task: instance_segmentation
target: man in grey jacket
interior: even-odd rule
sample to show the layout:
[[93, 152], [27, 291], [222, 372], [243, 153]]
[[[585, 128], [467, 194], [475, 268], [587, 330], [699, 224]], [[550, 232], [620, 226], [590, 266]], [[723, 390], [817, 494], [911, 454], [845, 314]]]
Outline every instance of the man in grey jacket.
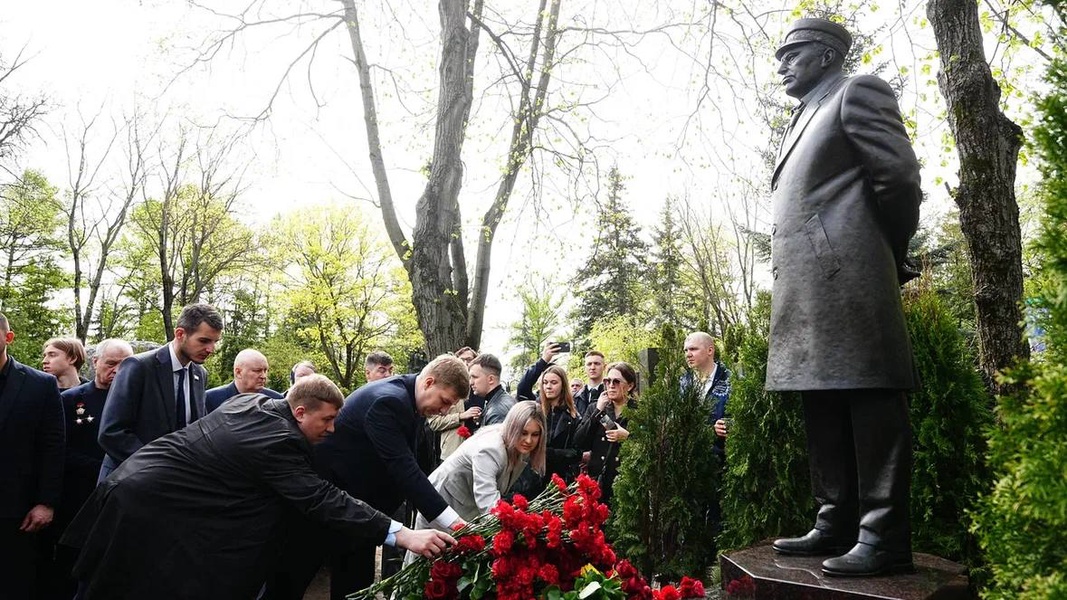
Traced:
[[899, 287], [914, 274], [904, 262], [908, 243], [916, 229], [921, 196], [919, 168], [890, 85], [873, 76], [845, 77], [841, 68], [852, 41], [846, 28], [824, 19], [801, 19], [793, 25], [776, 54], [786, 94], [800, 101], [787, 128], [773, 175], [772, 275], [773, 287], [766, 389], [802, 392], [813, 492], [819, 506], [814, 528], [803, 537], [777, 540], [773, 548], [783, 554], [833, 556], [822, 563], [825, 574], [837, 576], [864, 576], [912, 569], [908, 499], [912, 451], [906, 391], [915, 386], [912, 354], [902, 309]]
[[470, 382], [473, 393], [486, 399], [480, 424], [483, 426], [503, 423], [509, 411], [516, 403], [515, 399], [505, 391], [500, 382], [502, 367], [500, 360], [494, 355], [485, 353], [476, 357], [470, 366]]

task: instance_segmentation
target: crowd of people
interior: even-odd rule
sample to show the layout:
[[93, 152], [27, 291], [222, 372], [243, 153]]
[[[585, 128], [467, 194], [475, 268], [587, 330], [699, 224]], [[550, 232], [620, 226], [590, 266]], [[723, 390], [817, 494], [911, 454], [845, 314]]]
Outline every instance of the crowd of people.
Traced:
[[[270, 365], [262, 352], [248, 347], [235, 355], [232, 382], [208, 390], [204, 361], [213, 354], [224, 329], [221, 315], [211, 306], [196, 303], [183, 308], [169, 343], [137, 355], [126, 340], [108, 339], [95, 344], [90, 381], [80, 376], [88, 354], [79, 339], [55, 338], [44, 345], [40, 372], [6, 355], [15, 332], [0, 314], [0, 447], [6, 455], [28, 457], [0, 466], [0, 546], [6, 549], [0, 568], [5, 581], [4, 599], [172, 598], [300, 599], [324, 564], [329, 567], [331, 598], [339, 599], [374, 582], [377, 546], [385, 546], [383, 573], [392, 569], [390, 557], [434, 555], [451, 543], [450, 530], [486, 512], [502, 497], [537, 494], [553, 474], [570, 481], [583, 471], [598, 481], [609, 504], [638, 389], [638, 372], [626, 362], [610, 362], [596, 349], [584, 353], [584, 379], [570, 379], [560, 360], [562, 345], [546, 341], [540, 359], [525, 372], [512, 395], [502, 381], [502, 364], [495, 355], [464, 348], [435, 358], [416, 373], [395, 375], [393, 358], [379, 350], [366, 355], [366, 383], [347, 397], [307, 360], [292, 365], [289, 389], [281, 393], [266, 387]], [[725, 438], [729, 371], [715, 359], [714, 339], [698, 331], [687, 338], [684, 350], [690, 371], [679, 385], [700, 385], [718, 434]]]

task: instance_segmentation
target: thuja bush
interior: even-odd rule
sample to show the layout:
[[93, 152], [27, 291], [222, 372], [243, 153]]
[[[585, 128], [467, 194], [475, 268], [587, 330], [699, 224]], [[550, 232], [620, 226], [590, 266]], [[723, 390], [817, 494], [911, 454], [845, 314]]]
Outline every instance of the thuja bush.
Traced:
[[925, 277], [908, 286], [903, 305], [921, 385], [910, 397], [910, 411], [914, 437], [914, 462], [911, 499], [914, 550], [933, 554], [974, 565], [977, 561], [977, 547], [974, 537], [969, 534], [965, 516], [990, 481], [984, 462], [985, 434], [992, 421], [991, 400], [976, 368], [975, 361], [950, 311], [932, 287], [929, 278]]
[[1044, 296], [1036, 304], [1041, 308], [1047, 350], [1005, 376], [1014, 383], [1025, 384], [1023, 391], [999, 398], [996, 411], [997, 423], [990, 433], [988, 462], [995, 470], [995, 481], [990, 492], [980, 502], [971, 529], [977, 535], [991, 578], [981, 595], [988, 599], [1026, 599], [1067, 598], [1067, 234], [1067, 65], [1059, 59], [1050, 68], [1046, 78], [1052, 91], [1038, 103], [1040, 121], [1033, 134], [1035, 148], [1042, 159], [1045, 211], [1036, 250], [1041, 259]]
[[726, 444], [726, 470], [723, 478], [721, 504], [723, 523], [718, 545], [723, 551], [744, 547], [769, 537], [802, 534], [814, 524], [815, 508], [810, 489], [803, 413], [799, 393], [768, 392], [764, 388], [767, 361], [770, 302], [769, 294], [761, 292], [745, 324], [728, 332], [725, 346], [732, 351], [733, 381], [726, 411], [733, 418]]
[[682, 340], [669, 331], [664, 334], [663, 347], [673, 351], [664, 352], [652, 386], [640, 397], [627, 425], [631, 436], [622, 444], [619, 475], [614, 483], [614, 513], [609, 523], [611, 538], [617, 552], [628, 558], [646, 575], [676, 582], [682, 575], [701, 576], [715, 557], [713, 523], [709, 520], [717, 499], [719, 460], [711, 450], [715, 434], [708, 420], [712, 407], [705, 402], [701, 391], [693, 386], [680, 387], [680, 380], [684, 369], [680, 359]]

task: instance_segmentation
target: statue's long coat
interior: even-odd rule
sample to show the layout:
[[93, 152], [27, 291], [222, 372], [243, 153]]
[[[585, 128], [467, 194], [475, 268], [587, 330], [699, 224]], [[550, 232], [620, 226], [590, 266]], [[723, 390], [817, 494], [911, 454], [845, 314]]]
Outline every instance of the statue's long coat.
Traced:
[[766, 386], [770, 390], [817, 390], [878, 388], [911, 389], [915, 384], [911, 350], [902, 310], [898, 274], [909, 240], [916, 230], [921, 196], [919, 168], [890, 86], [872, 75], [823, 81], [814, 100], [805, 107], [783, 144], [773, 176], [772, 274], [773, 282], [770, 339]]
[[287, 402], [256, 394], [240, 395], [207, 416], [138, 450], [95, 490], [64, 536], [63, 543], [82, 549], [74, 574], [88, 583], [86, 599], [127, 600], [161, 599], [180, 600], [246, 600], [255, 597], [278, 553], [278, 529], [285, 509], [297, 510], [347, 536], [380, 543], [386, 536], [391, 520], [317, 476], [311, 465], [311, 448], [298, 427]]

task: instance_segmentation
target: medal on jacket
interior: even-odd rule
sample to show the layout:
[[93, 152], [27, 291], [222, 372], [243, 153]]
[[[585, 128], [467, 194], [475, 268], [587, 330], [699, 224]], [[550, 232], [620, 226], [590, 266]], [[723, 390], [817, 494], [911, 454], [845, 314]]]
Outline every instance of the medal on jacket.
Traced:
[[75, 410], [76, 418], [75, 422], [79, 425], [85, 423], [91, 423], [95, 418], [91, 415], [87, 415], [84, 403], [80, 402], [76, 404]]

